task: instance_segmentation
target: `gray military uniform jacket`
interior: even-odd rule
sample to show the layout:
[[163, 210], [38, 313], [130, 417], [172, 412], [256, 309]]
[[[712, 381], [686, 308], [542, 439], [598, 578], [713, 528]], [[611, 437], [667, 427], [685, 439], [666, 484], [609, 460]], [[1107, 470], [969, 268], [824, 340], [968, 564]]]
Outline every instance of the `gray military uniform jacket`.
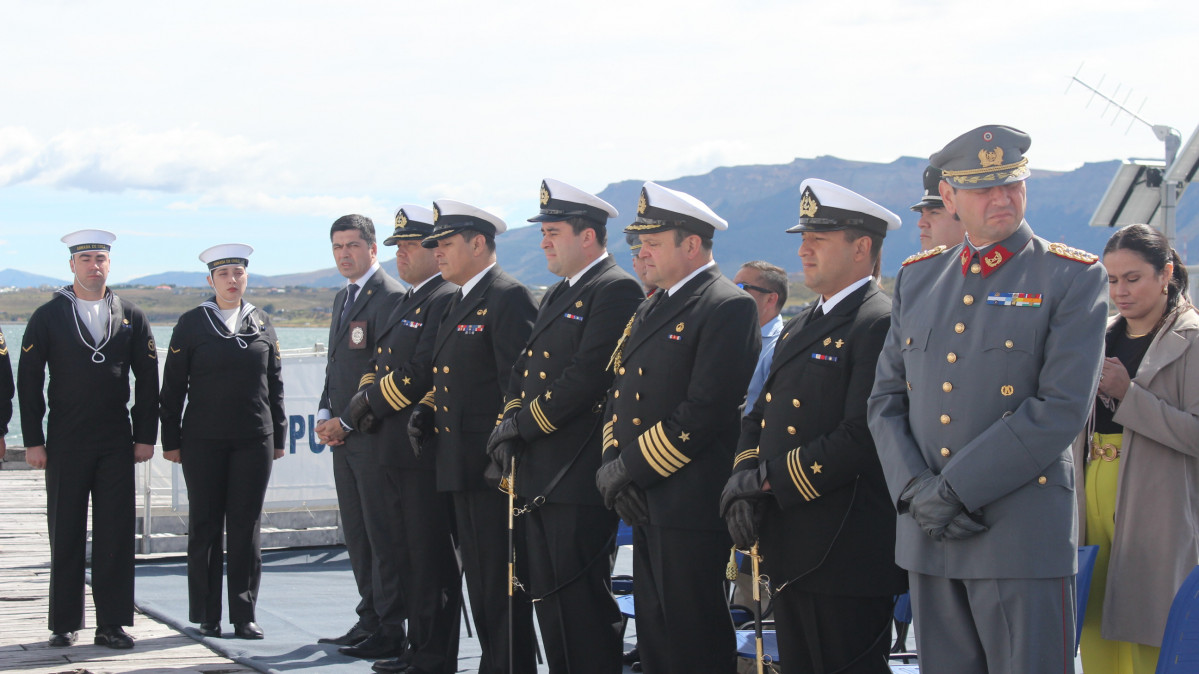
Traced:
[[1025, 221], [1010, 237], [980, 251], [966, 243], [947, 250], [942, 247], [908, 258], [896, 281], [890, 330], [877, 369], [867, 417], [894, 502], [911, 480], [929, 468], [944, 476], [969, 510], [979, 512], [988, 531], [963, 540], [936, 541], [924, 533], [910, 515], [898, 516], [895, 562], [909, 571], [950, 578], [1056, 578], [1076, 573], [1077, 527], [1071, 442], [1085, 423], [1096, 389], [1104, 341], [1106, 273], [1095, 256], [1036, 237]]

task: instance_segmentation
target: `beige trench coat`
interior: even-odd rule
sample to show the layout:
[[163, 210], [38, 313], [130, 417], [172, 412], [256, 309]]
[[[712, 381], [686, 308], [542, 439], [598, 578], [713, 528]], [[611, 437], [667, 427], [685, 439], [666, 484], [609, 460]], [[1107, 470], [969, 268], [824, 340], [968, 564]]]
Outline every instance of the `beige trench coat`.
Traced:
[[[1176, 591], [1199, 561], [1199, 314], [1191, 310], [1182, 314], [1168, 330], [1161, 330], [1150, 346], [1127, 393], [1113, 418], [1124, 427], [1116, 497], [1116, 526], [1106, 586], [1101, 632], [1105, 639], [1160, 646], [1169, 609]], [[1084, 452], [1087, 442], [1084, 432], [1074, 444], [1081, 540], [1085, 540]]]

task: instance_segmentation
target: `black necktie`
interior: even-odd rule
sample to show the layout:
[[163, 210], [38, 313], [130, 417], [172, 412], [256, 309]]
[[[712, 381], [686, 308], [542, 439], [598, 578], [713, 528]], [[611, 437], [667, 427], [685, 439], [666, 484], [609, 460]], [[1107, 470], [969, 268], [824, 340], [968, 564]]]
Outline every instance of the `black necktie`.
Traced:
[[667, 294], [666, 290], [658, 290], [648, 299], [648, 303], [645, 311], [642, 315], [642, 321], [646, 320], [662, 301]]
[[563, 294], [564, 290], [570, 288], [569, 282], [565, 280], [558, 282], [550, 293], [550, 295], [546, 304], [547, 306], [551, 305], [555, 301]]
[[818, 320], [824, 316], [823, 304], [817, 307], [809, 316], [808, 323]]
[[410, 287], [406, 292], [402, 301], [406, 302], [408, 301], [413, 297], [414, 289]]
[[355, 300], [359, 287], [357, 284], [352, 283], [347, 286], [346, 299], [340, 316], [339, 327], [344, 327], [349, 317], [350, 311]]

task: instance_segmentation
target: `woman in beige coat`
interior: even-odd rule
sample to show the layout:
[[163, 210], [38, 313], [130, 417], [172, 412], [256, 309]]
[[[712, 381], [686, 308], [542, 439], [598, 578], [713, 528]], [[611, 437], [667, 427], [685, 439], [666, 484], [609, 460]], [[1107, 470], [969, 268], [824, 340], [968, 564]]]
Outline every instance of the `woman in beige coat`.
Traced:
[[1075, 444], [1077, 466], [1087, 464], [1080, 494], [1080, 522], [1086, 543], [1100, 546], [1084, 621], [1081, 649], [1086, 674], [1131, 673], [1150, 674], [1154, 671], [1169, 609], [1176, 591], [1199, 560], [1199, 318], [1187, 297], [1187, 274], [1179, 258], [1160, 233], [1145, 225], [1134, 225], [1118, 231], [1105, 246], [1103, 261], [1109, 275], [1110, 296], [1119, 313], [1109, 324], [1105, 357], [1096, 405], [1089, 428]]

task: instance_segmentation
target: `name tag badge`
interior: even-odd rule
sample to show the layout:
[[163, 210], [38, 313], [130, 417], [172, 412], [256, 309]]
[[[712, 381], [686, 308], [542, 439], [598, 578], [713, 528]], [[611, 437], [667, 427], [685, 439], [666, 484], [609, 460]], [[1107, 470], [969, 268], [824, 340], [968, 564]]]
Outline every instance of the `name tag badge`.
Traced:
[[353, 349], [363, 349], [367, 348], [367, 321], [351, 321], [348, 336], [348, 348]]

